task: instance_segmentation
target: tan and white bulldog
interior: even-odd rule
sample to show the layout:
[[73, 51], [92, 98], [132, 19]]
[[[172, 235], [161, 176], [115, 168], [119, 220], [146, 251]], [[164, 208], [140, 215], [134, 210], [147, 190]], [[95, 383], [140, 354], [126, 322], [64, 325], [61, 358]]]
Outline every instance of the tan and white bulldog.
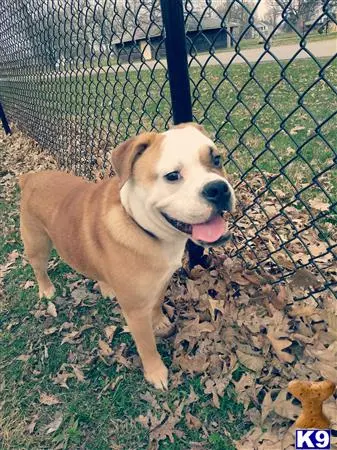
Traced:
[[50, 252], [53, 245], [62, 258], [73, 268], [86, 276], [98, 280], [103, 296], [116, 296], [134, 339], [143, 364], [145, 378], [157, 388], [166, 389], [168, 385], [168, 371], [156, 349], [155, 332], [169, 327], [170, 323], [162, 311], [161, 305], [167, 286], [174, 271], [180, 267], [186, 242], [188, 238], [201, 245], [220, 245], [229, 239], [227, 224], [222, 217], [223, 211], [233, 211], [235, 203], [233, 188], [224, 177], [221, 158], [213, 141], [205, 135], [202, 128], [195, 124], [184, 124], [162, 133], [144, 133], [123, 143], [112, 152], [112, 160], [117, 176], [97, 183], [89, 182], [72, 175], [56, 171], [26, 174], [19, 178], [22, 191], [21, 208], [21, 233], [27, 255], [35, 273], [39, 287], [39, 296], [49, 298], [54, 295], [55, 289], [47, 273], [47, 265]]

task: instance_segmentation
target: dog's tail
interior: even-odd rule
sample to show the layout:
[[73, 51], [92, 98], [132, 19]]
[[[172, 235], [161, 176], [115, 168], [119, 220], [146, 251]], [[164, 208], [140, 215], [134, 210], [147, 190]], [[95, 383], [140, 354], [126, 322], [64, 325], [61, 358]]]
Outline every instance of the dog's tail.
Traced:
[[20, 175], [19, 178], [18, 182], [21, 190], [23, 190], [24, 187], [27, 181], [31, 174], [29, 173], [25, 173], [27, 174]]

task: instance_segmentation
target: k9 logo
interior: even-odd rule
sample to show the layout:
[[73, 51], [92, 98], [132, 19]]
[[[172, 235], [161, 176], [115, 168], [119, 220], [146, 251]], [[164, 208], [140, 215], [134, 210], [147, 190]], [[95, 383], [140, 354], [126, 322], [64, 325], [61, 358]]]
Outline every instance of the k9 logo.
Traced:
[[300, 429], [296, 429], [296, 450], [329, 450], [330, 448], [331, 430], [316, 430]]

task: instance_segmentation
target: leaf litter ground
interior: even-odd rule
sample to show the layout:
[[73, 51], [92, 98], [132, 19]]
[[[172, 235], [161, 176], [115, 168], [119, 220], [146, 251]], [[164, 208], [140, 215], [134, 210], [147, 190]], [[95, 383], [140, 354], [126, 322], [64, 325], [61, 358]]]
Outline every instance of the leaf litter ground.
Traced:
[[[36, 281], [24, 255], [19, 235], [17, 175], [30, 170], [42, 170], [56, 167], [55, 161], [22, 133], [16, 130], [12, 137], [1, 135], [1, 224], [3, 232], [0, 266], [1, 297], [0, 310], [1, 341], [0, 406], [0, 442], [3, 448], [44, 448], [133, 449], [137, 448], [204, 449], [294, 449], [293, 423], [300, 411], [299, 403], [287, 392], [287, 383], [295, 378], [315, 380], [329, 379], [337, 383], [337, 303], [329, 291], [322, 291], [314, 297], [306, 295], [312, 287], [318, 288], [323, 285], [322, 270], [331, 283], [337, 282], [337, 264], [330, 256], [320, 260], [319, 271], [309, 268], [300, 269], [283, 284], [275, 284], [277, 277], [268, 261], [253, 270], [242, 261], [253, 257], [250, 253], [233, 257], [234, 245], [208, 252], [210, 268], [195, 267], [191, 272], [186, 267], [175, 274], [166, 295], [164, 309], [173, 324], [171, 336], [157, 340], [161, 354], [170, 368], [170, 392], [158, 393], [143, 381], [138, 357], [117, 303], [101, 297], [94, 282], [79, 276], [53, 254], [49, 268], [59, 294], [50, 302], [38, 302]], [[287, 270], [289, 253], [295, 258], [306, 259], [306, 253], [294, 242], [286, 254], [279, 254], [279, 263]], [[336, 395], [326, 402], [325, 411], [337, 433]], [[325, 246], [312, 229], [305, 237], [312, 247]], [[265, 229], [264, 239], [277, 248], [277, 237], [274, 230]], [[293, 220], [306, 222], [305, 213], [296, 209], [293, 213]], [[252, 232], [248, 222], [241, 221], [241, 227], [237, 234]], [[249, 191], [240, 193], [242, 205], [251, 200]], [[256, 209], [254, 223], [263, 225], [263, 215]], [[280, 220], [280, 233], [287, 226]], [[266, 258], [261, 249], [261, 261]]]

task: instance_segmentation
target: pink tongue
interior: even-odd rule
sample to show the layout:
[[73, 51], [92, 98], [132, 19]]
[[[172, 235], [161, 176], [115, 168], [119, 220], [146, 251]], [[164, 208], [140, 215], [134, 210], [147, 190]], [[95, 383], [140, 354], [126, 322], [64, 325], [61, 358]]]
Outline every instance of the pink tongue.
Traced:
[[227, 225], [224, 221], [221, 216], [216, 216], [209, 221], [201, 224], [192, 225], [192, 238], [196, 240], [207, 242], [214, 242], [220, 238], [227, 230]]

